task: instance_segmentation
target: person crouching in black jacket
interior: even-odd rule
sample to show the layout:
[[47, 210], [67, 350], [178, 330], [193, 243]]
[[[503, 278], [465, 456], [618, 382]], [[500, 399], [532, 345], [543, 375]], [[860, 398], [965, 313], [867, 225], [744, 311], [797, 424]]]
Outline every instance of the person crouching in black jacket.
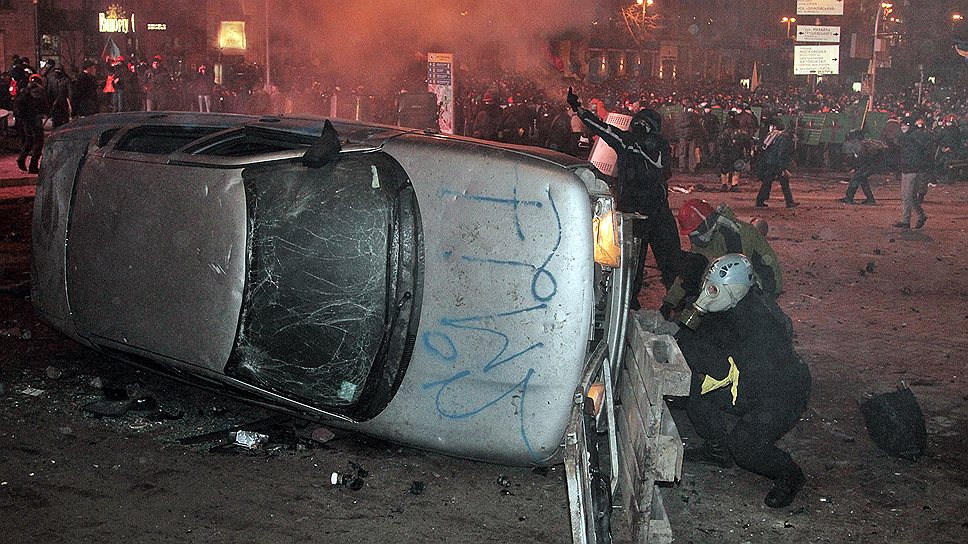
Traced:
[[[702, 289], [691, 310], [680, 314], [681, 326], [675, 337], [693, 375], [687, 410], [691, 422], [704, 442], [701, 447], [686, 449], [684, 459], [729, 468], [734, 463], [747, 470], [765, 476], [773, 481], [773, 488], [765, 498], [765, 505], [774, 508], [788, 507], [805, 483], [804, 473], [790, 455], [776, 446], [776, 442], [796, 425], [809, 399], [811, 376], [806, 364], [792, 349], [792, 324], [770, 295], [764, 293], [756, 286], [751, 263], [744, 255], [732, 253], [716, 259], [707, 270]], [[730, 431], [726, 429], [727, 416], [736, 420]]]

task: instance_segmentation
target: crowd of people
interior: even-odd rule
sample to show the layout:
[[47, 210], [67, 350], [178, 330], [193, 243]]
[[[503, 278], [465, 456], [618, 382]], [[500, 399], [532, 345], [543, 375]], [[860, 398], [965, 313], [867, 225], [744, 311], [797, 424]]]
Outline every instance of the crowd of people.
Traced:
[[[718, 173], [723, 191], [736, 190], [744, 173], [752, 173], [762, 182], [755, 205], [767, 207], [773, 183], [779, 184], [787, 207], [797, 206], [789, 187], [789, 164], [814, 165], [852, 159], [855, 172], [843, 202], [853, 204], [855, 191], [863, 189], [866, 205], [876, 202], [867, 179], [872, 173], [916, 168], [902, 163], [901, 125], [914, 127], [921, 155], [916, 170], [946, 175], [948, 166], [968, 156], [968, 88], [913, 88], [879, 96], [875, 110], [890, 112], [891, 121], [877, 140], [855, 131], [843, 145], [799, 145], [799, 133], [790, 122], [805, 114], [863, 112], [866, 98], [857, 92], [825, 82], [812, 85], [764, 84], [753, 90], [736, 83], [613, 77], [600, 82], [564, 80], [546, 75], [537, 78], [505, 73], [486, 77], [461, 70], [457, 78], [454, 128], [458, 134], [509, 143], [542, 146], [586, 158], [595, 131], [568, 109], [562, 89], [570, 85], [600, 119], [605, 120], [610, 112], [633, 117], [643, 110], [675, 112], [662, 128], [679, 173], [694, 174], [701, 168]], [[85, 62], [78, 68], [69, 70], [49, 60], [36, 70], [28, 59], [14, 54], [9, 70], [0, 73], [0, 81], [10, 92], [0, 94], [0, 111], [10, 112], [17, 121], [13, 129], [22, 143], [19, 165], [28, 172], [37, 172], [46, 126], [56, 128], [75, 118], [102, 112], [170, 110], [259, 114], [317, 114], [393, 124], [398, 123], [398, 102], [394, 93], [372, 93], [360, 85], [342, 85], [335, 78], [316, 77], [308, 67], [288, 71], [283, 90], [278, 83], [266, 87], [258, 66], [242, 63], [224, 68], [218, 84], [210, 66], [203, 63], [188, 69], [170, 69], [161, 56], [139, 59], [120, 56]], [[411, 85], [392, 77], [390, 84], [402, 92], [420, 90], [422, 83], [414, 72]], [[899, 224], [910, 223], [910, 212], [919, 215], [916, 224], [923, 225], [915, 197]], [[915, 196], [924, 193], [926, 174], [911, 182]]]

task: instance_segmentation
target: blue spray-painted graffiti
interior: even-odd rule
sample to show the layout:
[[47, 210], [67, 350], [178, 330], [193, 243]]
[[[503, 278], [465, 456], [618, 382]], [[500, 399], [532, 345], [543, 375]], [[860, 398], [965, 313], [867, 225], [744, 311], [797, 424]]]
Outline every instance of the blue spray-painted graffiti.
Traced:
[[[423, 388], [434, 392], [435, 410], [443, 417], [456, 420], [471, 418], [497, 405], [509, 397], [516, 398], [519, 432], [525, 448], [534, 459], [541, 460], [542, 454], [534, 450], [528, 436], [525, 406], [529, 384], [536, 371], [527, 355], [545, 347], [544, 342], [515, 339], [511, 336], [525, 316], [546, 310], [557, 293], [557, 280], [548, 267], [561, 245], [562, 235], [561, 219], [550, 190], [547, 190], [547, 202], [519, 199], [515, 188], [510, 199], [443, 189], [438, 196], [511, 211], [513, 218], [514, 237], [519, 243], [526, 240], [521, 220], [521, 212], [546, 212], [549, 206], [558, 231], [544, 257], [536, 262], [495, 258], [491, 256], [460, 255], [460, 261], [469, 265], [522, 269], [530, 271], [530, 292], [533, 302], [526, 306], [468, 316], [447, 316], [440, 318], [438, 328], [422, 335], [422, 346], [430, 356], [448, 365], [453, 374], [443, 379], [423, 384]], [[499, 368], [503, 369], [502, 381], [511, 385], [496, 392], [492, 390], [477, 397], [461, 384], [480, 379]], [[489, 352], [460, 352], [461, 344], [491, 346]], [[442, 251], [442, 258], [451, 259], [454, 251]], [[504, 247], [513, 254], [517, 253], [514, 247]]]

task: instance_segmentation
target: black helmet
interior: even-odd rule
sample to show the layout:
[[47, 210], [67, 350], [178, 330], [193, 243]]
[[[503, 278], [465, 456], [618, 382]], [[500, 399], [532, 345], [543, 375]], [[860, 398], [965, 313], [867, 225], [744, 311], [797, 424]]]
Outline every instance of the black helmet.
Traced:
[[652, 109], [643, 109], [636, 113], [631, 122], [632, 128], [639, 127], [646, 127], [649, 132], [660, 132], [661, 128], [661, 115], [656, 111]]

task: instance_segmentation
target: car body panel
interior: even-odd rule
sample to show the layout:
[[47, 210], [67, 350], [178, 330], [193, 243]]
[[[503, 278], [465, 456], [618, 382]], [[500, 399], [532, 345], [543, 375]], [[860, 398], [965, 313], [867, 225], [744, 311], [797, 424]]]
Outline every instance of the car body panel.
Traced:
[[143, 162], [94, 155], [89, 157], [77, 178], [67, 250], [68, 295], [79, 335], [104, 339], [216, 371], [223, 371], [235, 339], [241, 307], [246, 262], [246, 201], [239, 171], [153, 164], [148, 173]]
[[417, 136], [390, 140], [383, 149], [398, 159], [414, 181], [424, 225], [426, 287], [414, 360], [397, 396], [384, 413], [359, 428], [428, 449], [449, 451], [459, 456], [516, 464], [544, 461], [557, 454], [587, 354], [593, 303], [590, 214], [587, 192], [574, 173], [542, 160], [525, 160], [508, 150], [487, 148], [468, 160], [473, 143], [452, 141], [442, 148], [438, 137]]
[[[163, 157], [113, 151], [120, 134], [107, 132], [147, 123], [199, 125], [228, 129], [248, 125], [269, 126], [308, 135], [319, 135], [323, 119], [271, 119], [226, 115], [158, 114], [97, 115], [68, 125], [49, 138], [35, 209], [34, 301], [40, 315], [64, 333], [96, 347], [129, 354], [254, 393], [268, 402], [394, 441], [457, 456], [518, 465], [550, 463], [560, 458], [564, 434], [574, 411], [576, 390], [589, 363], [596, 308], [590, 191], [603, 185], [579, 175], [582, 162], [558, 153], [369, 125], [335, 123], [346, 155], [380, 152], [392, 157], [410, 179], [419, 210], [422, 280], [418, 327], [412, 331], [412, 359], [394, 382], [395, 392], [375, 417], [359, 417], [315, 403], [309, 394], [286, 391], [286, 378], [305, 379], [285, 370], [269, 385], [232, 372], [231, 353], [246, 342], [239, 336], [252, 264], [252, 196], [245, 186], [246, 171], [277, 162], [286, 168], [305, 169], [291, 153], [227, 159], [174, 151]], [[358, 227], [353, 240], [368, 239]]]

